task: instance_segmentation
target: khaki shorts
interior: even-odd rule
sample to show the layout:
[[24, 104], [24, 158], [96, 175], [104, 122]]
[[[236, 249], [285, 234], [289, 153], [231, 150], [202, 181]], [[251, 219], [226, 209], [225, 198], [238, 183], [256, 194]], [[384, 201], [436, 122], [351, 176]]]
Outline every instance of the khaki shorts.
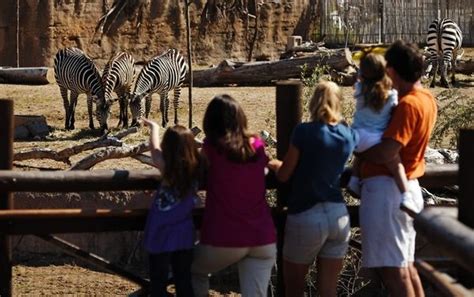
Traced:
[[[416, 233], [413, 226], [413, 219], [400, 209], [401, 194], [393, 178], [386, 176], [377, 176], [362, 180], [361, 204], [359, 211], [359, 215], [362, 239], [362, 266], [367, 268], [374, 267], [407, 267], [409, 263], [414, 261], [415, 243]], [[423, 207], [423, 200], [421, 190], [417, 180], [410, 180], [408, 183], [408, 189], [412, 194], [417, 207], [416, 211], [421, 211]]]
[[301, 264], [311, 264], [316, 257], [329, 258], [343, 258], [347, 252], [350, 235], [350, 222], [348, 213], [345, 203], [322, 202], [317, 204], [311, 208], [301, 213], [288, 215], [285, 228], [285, 234], [283, 252], [283, 258], [289, 262]]

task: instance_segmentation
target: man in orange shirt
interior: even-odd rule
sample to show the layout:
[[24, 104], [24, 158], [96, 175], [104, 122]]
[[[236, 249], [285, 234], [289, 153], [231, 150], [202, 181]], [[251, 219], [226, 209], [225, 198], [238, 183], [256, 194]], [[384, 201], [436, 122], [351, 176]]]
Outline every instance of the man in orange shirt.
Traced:
[[436, 119], [437, 109], [435, 100], [429, 91], [423, 88], [420, 83], [420, 79], [423, 69], [423, 59], [416, 46], [402, 41], [395, 41], [384, 55], [387, 62], [386, 70], [399, 94], [399, 104], [395, 108], [389, 125], [384, 133], [382, 142], [361, 154], [360, 157], [364, 160], [361, 171], [362, 183], [360, 214], [360, 225], [362, 232], [362, 266], [368, 268], [374, 268], [379, 272], [391, 296], [424, 296], [423, 288], [416, 269], [413, 264], [414, 260], [415, 240], [416, 233], [413, 227], [413, 220], [400, 209], [401, 197], [400, 191], [384, 164], [399, 155], [406, 172], [410, 192], [413, 199], [410, 206], [414, 211], [421, 211], [423, 204], [422, 194], [417, 179], [423, 175], [425, 170], [424, 154]]

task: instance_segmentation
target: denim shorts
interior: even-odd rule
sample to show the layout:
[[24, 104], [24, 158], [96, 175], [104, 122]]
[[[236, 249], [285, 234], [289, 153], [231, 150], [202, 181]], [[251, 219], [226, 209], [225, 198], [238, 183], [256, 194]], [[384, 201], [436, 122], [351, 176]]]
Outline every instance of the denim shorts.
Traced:
[[311, 208], [300, 213], [288, 215], [285, 228], [285, 234], [283, 252], [283, 257], [286, 261], [299, 264], [311, 264], [316, 257], [329, 258], [343, 258], [347, 252], [350, 235], [350, 221], [347, 209], [344, 203], [323, 202], [317, 204]]

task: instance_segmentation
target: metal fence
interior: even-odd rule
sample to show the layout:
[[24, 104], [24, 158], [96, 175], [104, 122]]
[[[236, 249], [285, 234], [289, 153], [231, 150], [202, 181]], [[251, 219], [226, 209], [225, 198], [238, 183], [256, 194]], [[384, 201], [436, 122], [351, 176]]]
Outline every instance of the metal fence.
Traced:
[[448, 17], [454, 20], [460, 27], [463, 33], [463, 46], [474, 46], [474, 0], [355, 0], [320, 0], [322, 15], [319, 34], [326, 37], [325, 42], [343, 44], [347, 42], [351, 44], [360, 43], [390, 43], [398, 39], [424, 44], [429, 24], [438, 17]]

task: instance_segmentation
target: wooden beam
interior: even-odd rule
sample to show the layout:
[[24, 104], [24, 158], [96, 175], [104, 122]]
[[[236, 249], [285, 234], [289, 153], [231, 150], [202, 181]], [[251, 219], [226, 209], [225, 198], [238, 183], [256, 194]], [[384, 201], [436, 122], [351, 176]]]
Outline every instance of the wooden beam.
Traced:
[[473, 154], [474, 150], [474, 130], [464, 129], [460, 131], [459, 154], [460, 154], [459, 161], [459, 179], [460, 193], [458, 201], [458, 206], [459, 210], [458, 217], [460, 221], [471, 228], [474, 228], [474, 176], [474, 158]]
[[[37, 235], [59, 233], [105, 232], [122, 231], [142, 231], [145, 225], [148, 209], [130, 209], [126, 210], [114, 209], [16, 209], [14, 210], [0, 210], [0, 233], [14, 235], [35, 234]], [[347, 206], [351, 220], [351, 226], [355, 227], [359, 226], [358, 206]], [[196, 228], [200, 229], [203, 213], [203, 208], [198, 208], [193, 210], [193, 217]], [[272, 212], [275, 222], [279, 218], [286, 218], [286, 210], [282, 209], [272, 208]]]
[[434, 285], [439, 292], [444, 296], [457, 297], [472, 296], [472, 292], [470, 292], [449, 275], [445, 273], [441, 272], [437, 270], [431, 265], [428, 262], [418, 259], [415, 262], [415, 266], [422, 276], [427, 279], [430, 283]]
[[43, 171], [39, 172], [31, 171], [26, 172], [14, 171], [0, 171], [0, 191], [25, 192], [59, 192], [104, 191], [137, 190], [156, 189], [160, 178], [160, 172], [157, 170], [105, 170], [79, 171], [59, 171], [47, 172]]
[[41, 235], [37, 236], [44, 240], [54, 245], [59, 248], [66, 253], [96, 267], [100, 268], [112, 273], [117, 274], [122, 277], [132, 282], [141, 286], [146, 291], [142, 294], [146, 293], [149, 286], [150, 282], [135, 274], [120, 267], [115, 265], [109, 261], [97, 255], [88, 252], [81, 249], [77, 246], [66, 241], [56, 236], [48, 235]]
[[[276, 121], [277, 125], [276, 129], [277, 133], [277, 158], [283, 160], [289, 147], [291, 134], [295, 126], [301, 122], [302, 118], [302, 106], [301, 102], [302, 92], [302, 86], [301, 82], [296, 82], [288, 81], [278, 83], [276, 90]], [[282, 253], [284, 241], [284, 230], [286, 219], [286, 215], [276, 215], [274, 219], [277, 231], [277, 267], [282, 267], [283, 262]], [[287, 204], [288, 196], [290, 192], [290, 187], [289, 183], [280, 183], [277, 187], [277, 212], [281, 212]], [[282, 269], [278, 269], [277, 278], [277, 296], [284, 297], [285, 291]]]
[[[11, 170], [13, 162], [14, 114], [13, 107], [13, 101], [11, 100], [0, 99], [0, 169], [5, 170]], [[12, 295], [12, 266], [11, 243], [9, 236], [0, 232], [0, 296], [8, 297]], [[10, 209], [13, 208], [13, 203], [12, 194], [7, 190], [0, 190], [0, 210]]]
[[[151, 169], [149, 170], [117, 170], [67, 171], [53, 171], [49, 172], [43, 171], [22, 171], [0, 170], [0, 191], [21, 192], [71, 192], [94, 191], [147, 190], [156, 189], [161, 178], [160, 171]], [[421, 185], [428, 188], [439, 188], [445, 186], [457, 184], [458, 173], [458, 166], [454, 164], [447, 164], [443, 165], [428, 165], [425, 174], [420, 180]], [[266, 180], [267, 189], [274, 189], [278, 184], [273, 175], [269, 173]], [[350, 168], [347, 168], [341, 179], [341, 186], [345, 187], [347, 181], [347, 177], [350, 176]], [[281, 131], [279, 137], [285, 138]], [[282, 114], [286, 109], [280, 108]], [[286, 150], [280, 150], [280, 154], [285, 155], [281, 152]], [[286, 142], [279, 142], [283, 145]]]
[[457, 220], [456, 216], [450, 215], [443, 212], [443, 208], [435, 207], [430, 207], [425, 209], [414, 218], [414, 225], [419, 234], [423, 236], [436, 246], [446, 255], [451, 257], [461, 266], [472, 273], [474, 273], [474, 230], [466, 226]]

